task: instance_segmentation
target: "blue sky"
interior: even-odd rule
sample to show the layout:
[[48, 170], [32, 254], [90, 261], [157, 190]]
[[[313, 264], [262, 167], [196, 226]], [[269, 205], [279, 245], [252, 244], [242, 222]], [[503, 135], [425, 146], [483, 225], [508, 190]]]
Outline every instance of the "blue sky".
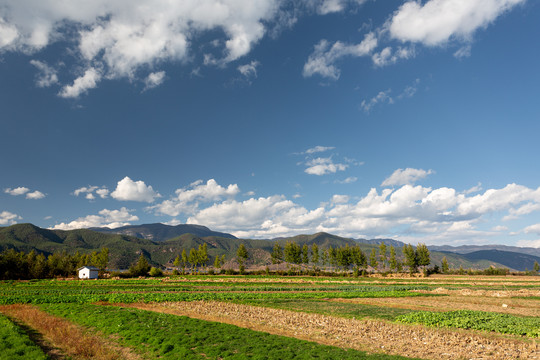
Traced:
[[0, 91], [1, 123], [0, 227], [25, 222], [56, 229], [150, 223], [195, 223], [248, 238], [270, 238], [323, 231], [356, 238], [389, 237], [413, 243], [462, 245], [494, 243], [540, 247], [540, 169], [535, 158], [540, 154], [540, 106], [538, 101], [540, 6], [531, 0], [438, 0], [414, 1], [336, 0], [289, 0], [114, 1], [97, 0], [68, 3], [59, 1], [2, 0], [0, 6]]

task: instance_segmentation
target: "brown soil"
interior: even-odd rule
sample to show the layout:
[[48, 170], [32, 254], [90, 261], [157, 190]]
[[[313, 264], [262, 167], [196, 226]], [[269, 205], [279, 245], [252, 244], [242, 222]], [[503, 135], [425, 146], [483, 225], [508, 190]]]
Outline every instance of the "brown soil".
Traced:
[[432, 359], [540, 359], [540, 349], [535, 341], [499, 335], [482, 334], [478, 332], [459, 330], [433, 329], [415, 325], [396, 324], [383, 321], [367, 320], [355, 320], [322, 315], [211, 301], [164, 303], [158, 304], [138, 304], [122, 305], [148, 310], [192, 317], [205, 320], [221, 322], [260, 331], [302, 339], [345, 348], [351, 348], [371, 352], [379, 352]]
[[101, 336], [90, 334], [82, 327], [72, 323], [65, 319], [59, 318], [42, 311], [34, 306], [17, 304], [15, 305], [0, 306], [0, 311], [20, 324], [30, 329], [32, 334], [31, 337], [44, 351], [48, 355], [53, 359], [72, 359], [114, 360], [118, 359], [137, 360], [141, 359], [141, 357], [128, 348], [122, 347], [108, 340]]
[[330, 299], [330, 301], [372, 305], [385, 307], [400, 308], [415, 310], [434, 311], [474, 310], [513, 314], [523, 316], [531, 316], [540, 317], [540, 306], [539, 301], [533, 299], [493, 298], [464, 296], [450, 295], [452, 296], [438, 297], [390, 298], [368, 298], [346, 299]]
[[417, 290], [417, 292], [424, 293], [445, 294], [466, 296], [479, 297], [495, 297], [500, 298], [523, 297], [540, 297], [540, 289], [530, 289], [508, 290], [476, 290], [468, 288], [464, 289], [455, 290], [451, 290], [443, 288], [438, 288], [433, 290]]

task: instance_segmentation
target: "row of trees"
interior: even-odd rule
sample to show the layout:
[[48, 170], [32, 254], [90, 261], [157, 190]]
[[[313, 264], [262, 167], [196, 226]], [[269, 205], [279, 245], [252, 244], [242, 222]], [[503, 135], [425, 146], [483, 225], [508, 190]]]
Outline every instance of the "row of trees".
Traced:
[[293, 241], [289, 241], [282, 247], [279, 243], [275, 243], [271, 255], [272, 263], [277, 264], [283, 261], [294, 264], [314, 265], [331, 266], [346, 270], [353, 268], [358, 269], [367, 269], [368, 265], [375, 269], [395, 271], [402, 271], [404, 265], [408, 267], [410, 272], [416, 272], [418, 268], [427, 266], [431, 263], [429, 250], [425, 244], [420, 244], [415, 248], [411, 245], [405, 245], [402, 249], [404, 261], [399, 260], [395, 247], [390, 246], [388, 255], [388, 249], [384, 242], [379, 245], [377, 249], [373, 247], [369, 255], [365, 254], [361, 249], [359, 245], [351, 246], [347, 245], [334, 248], [330, 246], [324, 250], [319, 250], [318, 244], [314, 244], [310, 247], [306, 243], [302, 247]]
[[74, 254], [69, 254], [65, 252], [52, 254], [47, 256], [43, 254], [32, 251], [30, 253], [20, 252], [10, 249], [3, 251], [0, 255], [0, 279], [4, 280], [11, 279], [38, 279], [70, 276], [75, 274], [77, 269], [82, 266], [91, 265], [96, 267], [103, 271], [107, 268], [109, 261], [109, 248], [102, 248], [100, 252], [95, 251], [89, 254], [81, 254], [79, 251]]
[[[189, 251], [189, 256], [187, 250], [183, 248], [181, 255], [177, 255], [172, 264], [177, 268], [182, 268], [182, 274], [186, 274], [186, 268], [189, 268], [191, 273], [193, 273], [198, 270], [199, 266], [205, 268], [208, 266], [209, 258], [208, 251], [206, 242], [198, 246], [198, 248], [191, 248]], [[215, 269], [220, 268], [224, 264], [225, 260], [225, 255], [220, 256], [216, 256], [213, 265]]]

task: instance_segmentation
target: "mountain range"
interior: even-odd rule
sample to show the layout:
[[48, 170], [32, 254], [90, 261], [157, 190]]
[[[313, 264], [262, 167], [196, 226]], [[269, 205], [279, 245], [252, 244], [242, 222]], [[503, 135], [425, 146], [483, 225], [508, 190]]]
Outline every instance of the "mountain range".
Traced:
[[[239, 239], [230, 234], [213, 231], [203, 226], [186, 224], [171, 226], [157, 223], [153, 224], [126, 226], [114, 229], [104, 228], [83, 229], [66, 231], [43, 229], [31, 224], [18, 224], [7, 227], [0, 227], [0, 251], [11, 248], [20, 251], [28, 252], [32, 250], [46, 254], [64, 251], [71, 253], [78, 251], [88, 253], [106, 247], [110, 249], [110, 267], [122, 269], [130, 266], [142, 253], [155, 265], [169, 265], [184, 248], [188, 252], [202, 244], [207, 244], [210, 261], [215, 257], [225, 255], [228, 260], [235, 258], [238, 247], [243, 243], [250, 252], [252, 263], [263, 265], [269, 263], [273, 246], [276, 241], [283, 246], [288, 241], [293, 241], [301, 246], [317, 244], [321, 250], [330, 246], [334, 247], [359, 245], [367, 255], [383, 242], [389, 247], [395, 246], [399, 258], [402, 254], [400, 248], [406, 244], [392, 239], [354, 239], [341, 237], [326, 233], [322, 233], [267, 240]], [[432, 264], [441, 264], [442, 258], [446, 257], [452, 268], [466, 268], [482, 269], [490, 266], [503, 267], [521, 271], [532, 268], [535, 261], [540, 262], [540, 257], [535, 254], [539, 249], [530, 248], [506, 247], [500, 245], [486, 245], [484, 246], [452, 247], [448, 246], [430, 246]]]

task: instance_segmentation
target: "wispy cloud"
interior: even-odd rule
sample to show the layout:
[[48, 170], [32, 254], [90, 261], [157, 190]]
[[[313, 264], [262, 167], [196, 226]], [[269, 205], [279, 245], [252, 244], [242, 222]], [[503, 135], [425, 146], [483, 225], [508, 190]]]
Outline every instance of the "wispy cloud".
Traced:
[[433, 173], [432, 169], [427, 171], [422, 169], [407, 168], [405, 169], [398, 169], [394, 171], [391, 175], [382, 182], [381, 186], [385, 187], [399, 185], [403, 185], [407, 184], [411, 185]]

